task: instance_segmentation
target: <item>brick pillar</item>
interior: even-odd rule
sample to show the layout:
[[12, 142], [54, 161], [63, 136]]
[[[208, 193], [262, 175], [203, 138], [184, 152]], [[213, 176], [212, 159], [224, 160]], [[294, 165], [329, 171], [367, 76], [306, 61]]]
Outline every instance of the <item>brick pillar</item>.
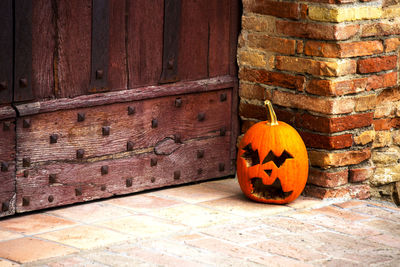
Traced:
[[[400, 114], [394, 106], [393, 99], [400, 102], [400, 95], [398, 91], [398, 52], [400, 44], [400, 29], [400, 20], [392, 19], [400, 14], [400, 6], [389, 6], [381, 1], [333, 0], [283, 1], [243, 0], [242, 31], [239, 40], [238, 56], [240, 87], [240, 113], [243, 134], [254, 122], [267, 119], [262, 100], [270, 99], [275, 106], [278, 119], [293, 125], [300, 133], [308, 149], [311, 166], [305, 194], [322, 198], [341, 197], [368, 198], [371, 192], [370, 185], [375, 186], [375, 165], [371, 155], [386, 149], [396, 149], [396, 165], [400, 181], [400, 168], [397, 163], [400, 156], [400, 132], [393, 129], [400, 125], [400, 120], [395, 117]], [[379, 174], [381, 166], [387, 167], [385, 162], [383, 166], [377, 164]], [[397, 141], [391, 141], [393, 133]], [[387, 108], [389, 100], [391, 108]]]

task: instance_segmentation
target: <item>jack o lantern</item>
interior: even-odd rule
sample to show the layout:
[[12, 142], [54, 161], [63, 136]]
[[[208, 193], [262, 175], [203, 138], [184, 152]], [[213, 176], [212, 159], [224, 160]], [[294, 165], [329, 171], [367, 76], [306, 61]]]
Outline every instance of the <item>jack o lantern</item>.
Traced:
[[268, 99], [265, 103], [269, 116], [269, 120], [260, 122], [254, 125], [246, 132], [239, 145], [237, 160], [237, 173], [238, 181], [243, 192], [248, 198], [259, 202], [281, 204], [289, 203], [294, 200], [300, 195], [304, 188], [308, 177], [308, 156], [306, 148], [303, 141], [297, 131], [292, 127], [284, 122], [278, 121], [271, 103]]

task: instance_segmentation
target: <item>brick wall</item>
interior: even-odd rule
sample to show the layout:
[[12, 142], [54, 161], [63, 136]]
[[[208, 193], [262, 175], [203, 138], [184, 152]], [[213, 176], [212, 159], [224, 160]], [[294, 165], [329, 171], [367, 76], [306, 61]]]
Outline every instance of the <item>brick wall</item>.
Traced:
[[331, 0], [285, 1], [243, 0], [242, 32], [239, 39], [238, 56], [240, 87], [240, 112], [243, 134], [254, 122], [267, 119], [263, 101], [270, 98], [276, 109], [278, 119], [289, 123], [298, 129], [309, 151], [311, 166], [305, 194], [322, 198], [339, 197], [349, 197], [363, 199], [372, 196], [377, 197], [396, 198], [396, 192], [400, 190], [400, 129], [400, 92], [398, 86], [398, 73], [400, 38], [400, 0], [375, 1], [361, 0]]

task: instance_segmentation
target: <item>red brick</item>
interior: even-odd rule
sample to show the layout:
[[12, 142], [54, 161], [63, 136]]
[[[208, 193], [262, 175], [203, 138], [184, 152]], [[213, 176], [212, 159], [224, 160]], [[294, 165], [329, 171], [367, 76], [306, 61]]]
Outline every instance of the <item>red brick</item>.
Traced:
[[363, 95], [355, 97], [356, 104], [355, 106], [355, 110], [356, 112], [360, 112], [369, 110], [373, 110], [376, 108], [377, 98], [376, 94], [372, 93], [374, 94], [364, 95]]
[[351, 197], [357, 199], [366, 199], [370, 198], [370, 186], [366, 184], [363, 184], [359, 185], [353, 185], [349, 187], [349, 192]]
[[256, 84], [240, 83], [239, 92], [239, 96], [244, 98], [253, 99], [265, 100], [268, 96], [267, 90], [261, 86]]
[[387, 118], [383, 119], [378, 119], [373, 121], [374, 129], [377, 131], [389, 130], [393, 128], [398, 128], [400, 124], [400, 118]]
[[306, 132], [300, 132], [301, 137], [302, 137], [304, 142], [307, 147], [316, 148], [326, 149], [328, 150], [341, 149], [349, 147], [351, 147], [353, 143], [353, 138], [352, 134], [347, 134], [335, 136], [329, 136]]
[[297, 44], [296, 51], [297, 54], [302, 54], [304, 50], [304, 42], [300, 40], [297, 40]]
[[305, 46], [305, 55], [324, 57], [337, 58], [356, 57], [361, 56], [374, 55], [379, 54], [383, 52], [383, 46], [381, 41], [366, 41], [346, 43], [330, 43], [314, 41], [308, 41]]
[[325, 133], [331, 133], [331, 118], [318, 116], [309, 114], [296, 114], [295, 123], [296, 126], [300, 128], [307, 129], [314, 131]]
[[400, 92], [398, 88], [392, 88], [394, 89], [390, 89], [384, 90], [379, 94], [377, 99], [377, 103], [380, 104], [383, 102], [395, 102], [400, 101]]
[[245, 103], [240, 103], [239, 108], [239, 112], [240, 116], [242, 116], [246, 118], [251, 118], [261, 120], [266, 120], [267, 118], [267, 114], [266, 109], [265, 107], [261, 105], [257, 105]]
[[367, 79], [367, 83], [366, 90], [373, 90], [380, 89], [388, 87], [392, 87], [397, 85], [397, 81], [398, 73], [394, 71], [395, 72], [391, 72], [380, 75], [373, 75], [368, 77]]
[[307, 182], [309, 184], [311, 184], [324, 187], [335, 187], [343, 185], [348, 183], [348, 171], [347, 169], [343, 170], [332, 170], [326, 171], [313, 168], [310, 168], [309, 172], [309, 176]]
[[347, 130], [359, 128], [366, 127], [371, 125], [373, 120], [373, 113], [360, 113], [362, 114], [357, 114], [345, 116], [329, 118], [327, 117], [322, 117], [309, 114], [296, 114], [295, 122], [297, 127], [319, 132], [324, 133], [332, 133], [339, 132]]
[[316, 150], [312, 150], [308, 151], [309, 160], [312, 166], [317, 166], [326, 169], [334, 167], [338, 167], [357, 164], [364, 162], [366, 160], [370, 159], [371, 155], [371, 148], [366, 148], [361, 150], [355, 150], [335, 152]]
[[331, 132], [338, 132], [346, 130], [354, 129], [359, 128], [370, 126], [372, 124], [373, 116], [373, 112], [369, 112], [371, 113], [361, 113], [347, 116], [339, 117], [332, 118], [330, 126]]
[[276, 56], [276, 68], [280, 70], [302, 73], [305, 73], [320, 76], [330, 76], [330, 77], [347, 75], [350, 74], [354, 74], [356, 71], [356, 61], [348, 59], [344, 60], [329, 61], [298, 57], [282, 56]]
[[362, 182], [368, 180], [373, 175], [376, 168], [371, 166], [366, 166], [368, 167], [350, 169], [349, 172], [349, 178], [350, 182], [356, 183], [357, 182]]
[[382, 7], [387, 7], [392, 5], [396, 5], [399, 4], [399, 0], [383, 0]]
[[324, 40], [346, 40], [356, 35], [359, 29], [359, 25], [353, 24], [344, 25], [330, 24], [309, 23], [303, 22], [288, 21], [280, 20], [276, 20], [276, 27], [277, 33], [282, 35], [302, 38]]
[[370, 197], [370, 187], [367, 185], [347, 185], [342, 187], [336, 188], [324, 188], [312, 185], [307, 185], [304, 191], [306, 196], [316, 197], [321, 199], [332, 198], [349, 198], [349, 197], [357, 199], [366, 199]]
[[305, 20], [303, 19], [307, 19], [308, 13], [308, 5], [304, 4], [302, 4], [300, 5], [301, 19]]
[[333, 98], [325, 99], [311, 96], [303, 94], [297, 94], [288, 92], [278, 91], [274, 91], [272, 98], [273, 103], [278, 105], [287, 107], [313, 111], [320, 113], [327, 114], [340, 114], [349, 113], [354, 110], [355, 102], [352, 98]]
[[242, 120], [241, 127], [241, 133], [243, 133], [247, 132], [248, 129], [256, 123], [257, 123], [256, 121], [246, 120]]
[[385, 52], [391, 52], [397, 50], [400, 46], [400, 38], [389, 38], [385, 40]]
[[287, 110], [284, 110], [279, 108], [275, 108], [275, 112], [279, 121], [282, 121], [288, 123], [290, 125], [294, 125], [295, 123], [295, 115], [294, 113]]
[[271, 37], [267, 35], [261, 34], [248, 34], [247, 38], [248, 42], [248, 47], [262, 50], [270, 52], [275, 52], [283, 54], [291, 55], [295, 54], [296, 48], [296, 41], [292, 39], [287, 39], [276, 37]]
[[397, 56], [384, 56], [380, 57], [376, 57], [364, 59], [361, 59], [357, 61], [357, 67], [358, 73], [370, 73], [377, 72], [394, 69], [397, 65]]
[[330, 188], [325, 188], [312, 185], [307, 185], [304, 190], [305, 197], [306, 196], [313, 197], [322, 199], [335, 198], [349, 198], [350, 196], [349, 189], [345, 187], [337, 188], [338, 189]]
[[307, 0], [310, 2], [320, 3], [333, 4], [345, 4], [358, 2], [358, 0]]
[[298, 3], [288, 2], [282, 2], [263, 0], [243, 0], [243, 6], [245, 11], [250, 12], [266, 15], [269, 15], [282, 18], [300, 19], [301, 15], [300, 6]]
[[399, 35], [400, 33], [400, 24], [398, 21], [388, 22], [384, 21], [386, 22], [382, 22], [367, 24], [362, 25], [361, 32], [361, 36], [364, 37], [374, 37], [392, 35]]
[[306, 92], [313, 94], [325, 96], [337, 96], [356, 93], [364, 91], [367, 85], [367, 78], [360, 78], [362, 79], [346, 80], [341, 80], [339, 81], [335, 80], [313, 79], [310, 81], [306, 88]]
[[243, 68], [239, 72], [239, 77], [241, 80], [253, 82], [260, 83], [268, 85], [273, 85], [291, 89], [303, 90], [305, 82], [305, 76], [285, 74], [277, 72], [273, 72], [264, 70], [259, 70]]

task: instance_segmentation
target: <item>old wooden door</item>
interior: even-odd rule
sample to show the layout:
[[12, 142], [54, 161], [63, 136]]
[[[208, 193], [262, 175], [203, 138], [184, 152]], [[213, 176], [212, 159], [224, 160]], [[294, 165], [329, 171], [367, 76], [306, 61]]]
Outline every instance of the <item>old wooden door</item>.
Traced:
[[10, 18], [15, 20], [14, 31], [2, 32], [2, 46], [12, 50], [0, 53], [3, 66], [10, 66], [10, 72], [1, 71], [0, 90], [0, 119], [2, 123], [0, 142], [1, 179], [8, 182], [2, 184], [0, 194], [3, 215], [39, 209], [140, 191], [147, 189], [226, 176], [234, 174], [234, 164], [237, 121], [237, 85], [235, 61], [238, 26], [238, 1], [223, 0], [27, 0], [1, 0], [3, 20]]

